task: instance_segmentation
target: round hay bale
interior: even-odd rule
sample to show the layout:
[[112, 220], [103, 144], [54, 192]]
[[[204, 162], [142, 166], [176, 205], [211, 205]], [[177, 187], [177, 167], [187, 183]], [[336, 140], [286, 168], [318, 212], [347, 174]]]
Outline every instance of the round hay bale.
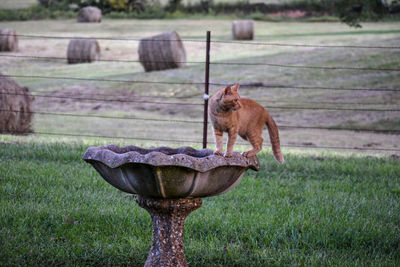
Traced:
[[4, 30], [0, 30], [0, 51], [7, 51], [16, 52], [18, 49], [18, 38], [15, 30], [9, 29], [2, 29]]
[[233, 21], [232, 28], [233, 39], [236, 40], [253, 40], [254, 36], [254, 24], [253, 20], [235, 20], [237, 21]]
[[100, 47], [97, 41], [93, 39], [72, 39], [69, 43], [67, 51], [67, 59], [69, 64], [84, 63], [88, 63], [99, 60], [100, 58]]
[[186, 65], [186, 53], [182, 42], [177, 32], [173, 31], [164, 33], [148, 38], [142, 39], [139, 44], [138, 52], [140, 61], [146, 72], [153, 71], [169, 69], [178, 68], [182, 67]]
[[87, 6], [79, 10], [77, 17], [77, 22], [82, 23], [100, 23], [102, 18], [102, 13], [100, 9], [96, 7], [91, 6]]
[[23, 134], [32, 133], [31, 124], [33, 118], [32, 105], [34, 98], [30, 93], [28, 87], [21, 87], [12, 79], [1, 74], [0, 75], [0, 133]]

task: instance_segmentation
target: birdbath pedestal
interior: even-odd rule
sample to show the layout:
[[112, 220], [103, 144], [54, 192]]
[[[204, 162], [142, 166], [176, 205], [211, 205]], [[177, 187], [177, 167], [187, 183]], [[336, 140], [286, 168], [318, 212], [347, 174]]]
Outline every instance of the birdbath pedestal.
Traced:
[[183, 243], [183, 237], [184, 223], [188, 215], [202, 205], [202, 202], [200, 198], [190, 199], [162, 199], [148, 198], [139, 196], [137, 199], [138, 204], [149, 212], [151, 216], [153, 225], [153, 239], [152, 244], [145, 266], [187, 266], [187, 264], [184, 256]]
[[184, 223], [187, 216], [202, 205], [201, 198], [219, 195], [232, 189], [240, 181], [247, 169], [259, 170], [257, 157], [247, 158], [237, 153], [229, 158], [213, 155], [213, 151], [208, 149], [196, 150], [190, 147], [183, 147], [176, 149], [165, 147], [160, 147], [152, 149], [146, 149], [134, 146], [120, 147], [113, 145], [93, 147], [88, 148], [83, 157], [84, 160], [92, 165], [107, 182], [118, 189], [128, 193], [138, 195], [136, 201], [140, 206], [148, 211], [152, 219], [153, 229], [153, 242], [145, 266], [150, 267], [168, 267], [187, 266], [183, 248], [183, 237]]

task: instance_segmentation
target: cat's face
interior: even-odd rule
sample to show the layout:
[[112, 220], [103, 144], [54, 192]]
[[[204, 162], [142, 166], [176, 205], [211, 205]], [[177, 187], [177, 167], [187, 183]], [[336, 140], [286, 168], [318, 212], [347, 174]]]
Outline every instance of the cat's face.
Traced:
[[242, 106], [242, 104], [240, 102], [240, 96], [238, 93], [239, 84], [234, 85], [236, 86], [228, 86], [223, 89], [222, 96], [220, 104], [222, 105], [224, 109], [233, 110], [237, 110], [241, 108]]

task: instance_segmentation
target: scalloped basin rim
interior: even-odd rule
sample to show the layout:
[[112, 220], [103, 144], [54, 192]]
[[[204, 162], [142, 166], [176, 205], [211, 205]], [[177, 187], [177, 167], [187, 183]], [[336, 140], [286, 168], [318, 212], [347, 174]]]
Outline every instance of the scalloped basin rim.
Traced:
[[134, 146], [121, 147], [114, 145], [106, 145], [108, 146], [88, 147], [82, 159], [88, 162], [97, 161], [102, 163], [110, 168], [117, 168], [125, 164], [133, 163], [144, 164], [155, 166], [173, 166], [184, 167], [201, 172], [206, 172], [221, 166], [236, 166], [246, 168], [250, 168], [256, 171], [259, 171], [259, 165], [257, 157], [248, 158], [243, 156], [237, 152], [230, 158], [214, 155], [212, 150], [208, 149], [197, 150], [190, 147], [171, 148], [167, 147], [159, 147], [151, 149], [146, 149]]

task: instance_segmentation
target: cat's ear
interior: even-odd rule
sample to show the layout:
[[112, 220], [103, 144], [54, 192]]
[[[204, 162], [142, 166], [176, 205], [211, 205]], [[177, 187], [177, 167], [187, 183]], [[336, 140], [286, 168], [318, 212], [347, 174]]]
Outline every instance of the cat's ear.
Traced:
[[231, 89], [233, 90], [231, 91], [237, 92], [240, 86], [237, 82]]
[[228, 86], [224, 88], [224, 95], [231, 95], [232, 93], [232, 88], [229, 86]]

